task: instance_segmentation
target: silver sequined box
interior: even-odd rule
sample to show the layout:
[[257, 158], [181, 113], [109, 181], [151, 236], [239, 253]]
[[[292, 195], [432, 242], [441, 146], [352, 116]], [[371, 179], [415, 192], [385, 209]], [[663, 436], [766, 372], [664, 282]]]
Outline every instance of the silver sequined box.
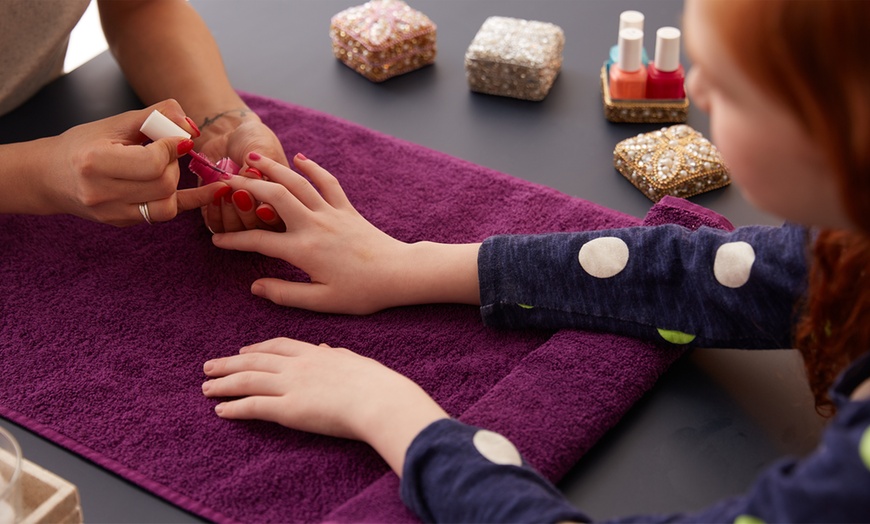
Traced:
[[470, 89], [482, 93], [535, 101], [544, 100], [561, 68], [564, 43], [564, 31], [558, 26], [550, 23], [494, 16], [485, 21], [471, 43], [465, 54], [465, 70]]

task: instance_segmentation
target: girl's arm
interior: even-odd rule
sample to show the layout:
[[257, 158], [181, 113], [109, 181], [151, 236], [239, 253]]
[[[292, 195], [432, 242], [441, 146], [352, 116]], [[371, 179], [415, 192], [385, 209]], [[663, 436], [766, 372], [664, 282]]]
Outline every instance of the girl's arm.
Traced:
[[325, 312], [364, 314], [400, 305], [444, 302], [480, 305], [485, 323], [510, 328], [576, 328], [609, 332], [674, 344], [690, 344], [708, 347], [788, 347], [793, 323], [806, 280], [806, 231], [796, 227], [748, 227], [729, 232], [704, 227], [696, 231], [673, 225], [556, 234], [495, 236], [480, 244], [403, 243], [384, 234], [358, 214], [333, 176], [300, 154], [293, 161], [306, 178], [260, 155], [250, 162], [279, 184], [245, 180], [229, 181], [234, 187], [248, 189], [260, 200], [274, 204], [287, 227], [287, 233], [243, 233], [214, 236], [215, 246], [257, 252], [286, 260], [309, 274], [313, 283], [288, 282], [266, 278], [253, 283], [252, 292], [280, 304]]
[[[540, 522], [589, 521], [588, 517], [573, 507], [556, 488], [523, 459], [518, 450], [504, 436], [452, 420], [417, 384], [374, 361], [341, 348], [313, 345], [291, 339], [276, 339], [242, 348], [239, 355], [208, 361], [203, 367], [209, 379], [202, 386], [207, 397], [229, 397], [214, 407], [221, 418], [270, 420], [295, 429], [368, 442], [401, 478], [402, 500], [425, 522]], [[870, 353], [847, 370], [833, 394], [840, 411], [828, 426], [818, 449], [804, 459], [785, 459], [767, 469], [744, 495], [730, 497], [697, 512], [666, 515], [644, 515], [620, 518], [617, 522], [867, 522], [870, 518], [870, 506], [866, 503], [870, 481], [870, 402], [867, 392], [857, 386], [870, 377]]]

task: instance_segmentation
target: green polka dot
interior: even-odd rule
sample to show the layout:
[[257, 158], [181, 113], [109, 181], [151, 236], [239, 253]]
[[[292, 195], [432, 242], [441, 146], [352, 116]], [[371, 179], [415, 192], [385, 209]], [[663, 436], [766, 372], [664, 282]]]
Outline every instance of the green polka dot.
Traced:
[[763, 520], [757, 517], [750, 515], [740, 515], [735, 519], [734, 524], [766, 524]]
[[525, 304], [516, 304], [520, 307], [524, 309], [533, 309], [533, 306]]
[[658, 328], [657, 331], [663, 339], [671, 343], [680, 345], [692, 342], [697, 336], [674, 330], [667, 330]]
[[865, 431], [859, 443], [859, 453], [865, 466], [870, 470], [870, 426]]

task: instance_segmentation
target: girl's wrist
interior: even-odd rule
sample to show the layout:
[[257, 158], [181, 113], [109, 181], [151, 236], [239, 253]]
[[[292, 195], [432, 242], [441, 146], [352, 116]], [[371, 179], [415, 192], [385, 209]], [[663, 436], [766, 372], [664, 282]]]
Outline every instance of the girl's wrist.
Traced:
[[406, 296], [402, 305], [437, 303], [447, 303], [480, 305], [480, 298], [477, 257], [481, 244], [445, 244], [423, 241], [407, 245], [411, 253], [406, 263], [410, 274], [405, 284]]

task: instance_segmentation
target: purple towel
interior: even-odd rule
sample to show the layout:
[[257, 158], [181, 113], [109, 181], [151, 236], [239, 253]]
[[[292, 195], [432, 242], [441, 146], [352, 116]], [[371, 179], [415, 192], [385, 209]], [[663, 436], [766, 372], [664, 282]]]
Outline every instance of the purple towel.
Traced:
[[[266, 422], [221, 420], [211, 411], [216, 402], [201, 395], [203, 361], [235, 353], [241, 346], [279, 336], [347, 347], [383, 362], [421, 384], [452, 416], [505, 433], [548, 478], [557, 479], [646, 392], [679, 354], [630, 339], [571, 331], [506, 332], [483, 327], [476, 307], [445, 305], [399, 308], [364, 317], [320, 314], [277, 306], [249, 294], [250, 283], [261, 275], [303, 279], [301, 271], [273, 258], [215, 249], [198, 213], [190, 212], [166, 224], [119, 229], [69, 217], [0, 216], [0, 414], [200, 516], [220, 522], [414, 521], [398, 498], [398, 479], [365, 444], [297, 432]], [[311, 110], [247, 94], [246, 101], [281, 138], [290, 156], [301, 150], [337, 176], [362, 215], [400, 240], [479, 241], [492, 234], [596, 229], [636, 225], [637, 219]], [[727, 227], [719, 216], [672, 198], [656, 205], [655, 221]]]

